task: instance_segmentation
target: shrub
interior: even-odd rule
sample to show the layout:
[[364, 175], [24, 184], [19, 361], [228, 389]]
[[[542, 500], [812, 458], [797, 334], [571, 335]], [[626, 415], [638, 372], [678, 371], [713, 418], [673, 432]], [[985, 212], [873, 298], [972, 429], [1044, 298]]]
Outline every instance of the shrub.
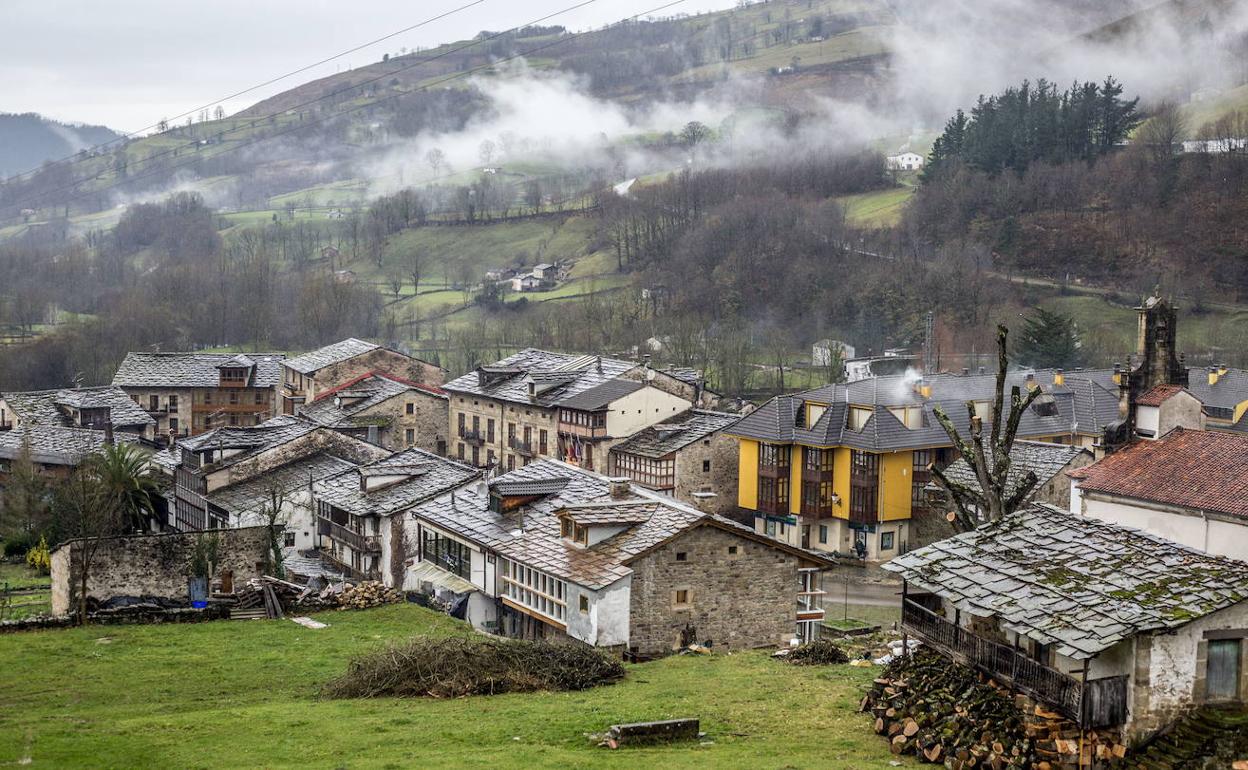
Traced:
[[11, 558], [20, 557], [24, 558], [29, 551], [37, 544], [36, 536], [30, 532], [21, 531], [14, 532], [7, 536], [4, 541], [4, 556]]
[[349, 698], [391, 696], [455, 697], [516, 692], [580, 690], [614, 682], [623, 677], [625, 670], [619, 661], [596, 649], [582, 646], [468, 637], [456, 637], [444, 639], [417, 639], [359, 657], [350, 663], [347, 672], [325, 685], [324, 696], [331, 698]]
[[42, 575], [46, 575], [50, 573], [50, 550], [45, 536], [41, 536], [37, 545], [29, 550], [26, 555], [26, 562], [29, 567]]
[[848, 662], [848, 657], [844, 651], [828, 640], [819, 640], [801, 645], [792, 651], [784, 660], [795, 665], [820, 665], [843, 664]]

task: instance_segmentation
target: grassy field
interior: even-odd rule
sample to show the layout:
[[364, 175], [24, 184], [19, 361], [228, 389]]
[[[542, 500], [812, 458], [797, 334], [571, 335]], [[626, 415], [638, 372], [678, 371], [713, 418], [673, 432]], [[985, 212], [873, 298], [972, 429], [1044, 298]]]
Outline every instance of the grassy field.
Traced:
[[[0, 636], [0, 702], [0, 764], [111, 767], [413, 767], [421, 765], [475, 767], [814, 767], [862, 770], [888, 767], [894, 758], [855, 705], [876, 672], [847, 666], [809, 668], [784, 666], [762, 653], [676, 657], [630, 667], [623, 683], [584, 692], [494, 696], [455, 700], [395, 699], [320, 701], [319, 686], [342, 671], [353, 654], [411, 635], [467, 633], [464, 625], [409, 604], [353, 613], [325, 613], [329, 629], [308, 630], [288, 621], [221, 622], [181, 626], [98, 627]], [[615, 722], [699, 716], [708, 737], [699, 743], [611, 752], [595, 747], [588, 737]]]
[[895, 188], [842, 197], [837, 200], [845, 206], [847, 219], [850, 224], [856, 227], [890, 227], [899, 224], [904, 205], [917, 189], [909, 185]]

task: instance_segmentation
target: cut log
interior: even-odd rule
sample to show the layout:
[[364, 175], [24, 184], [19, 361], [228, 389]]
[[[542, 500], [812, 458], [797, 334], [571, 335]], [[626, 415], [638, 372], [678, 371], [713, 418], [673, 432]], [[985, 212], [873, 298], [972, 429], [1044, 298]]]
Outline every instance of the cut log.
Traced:
[[605, 743], [612, 748], [620, 746], [697, 739], [699, 732], [699, 718], [680, 719], [612, 725], [608, 731]]

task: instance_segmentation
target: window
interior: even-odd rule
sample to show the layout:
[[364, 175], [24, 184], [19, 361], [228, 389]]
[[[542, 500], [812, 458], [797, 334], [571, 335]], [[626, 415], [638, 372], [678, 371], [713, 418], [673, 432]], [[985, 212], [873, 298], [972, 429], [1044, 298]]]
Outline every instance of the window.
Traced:
[[159, 396], [155, 395], [149, 395], [149, 407], [150, 411], [159, 411]]
[[768, 536], [775, 537], [777, 532], [776, 522], [771, 519], [767, 519], [765, 525], [765, 532]]
[[515, 469], [515, 455], [507, 455], [507, 470], [511, 471]]
[[286, 531], [283, 533], [284, 543], [284, 547], [294, 547], [296, 543], [296, 533], [292, 531]]
[[894, 547], [895, 537], [895, 533], [891, 532], [885, 532], [881, 534], [880, 543], [880, 549], [883, 551], [892, 550]]
[[789, 448], [787, 445], [761, 444], [759, 454], [759, 463], [760, 469], [774, 469], [787, 468], [789, 465]]
[[405, 429], [405, 441], [408, 447], [414, 445], [415, 433], [414, 429]]
[[710, 472], [711, 466], [711, 460], [702, 460], [702, 469], [703, 473]]
[[567, 583], [542, 572], [504, 558], [501, 558], [500, 563], [501, 596], [520, 605], [559, 622], [563, 622], [566, 612]]
[[676, 552], [675, 557], [676, 562], [687, 562], [687, 552]]
[[834, 450], [808, 447], [803, 447], [803, 466], [805, 471], [821, 473], [831, 473], [833, 469]]
[[495, 421], [492, 417], [487, 420], [487, 442], [492, 443], [494, 442], [495, 428]]
[[912, 511], [919, 511], [927, 508], [927, 495], [926, 488], [931, 480], [931, 473], [928, 466], [933, 462], [933, 450], [916, 450], [912, 452], [912, 474], [911, 505]]
[[789, 504], [788, 496], [789, 480], [787, 476], [781, 477], [759, 476], [758, 496], [759, 508], [765, 512], [776, 514], [787, 515]]
[[230, 390], [229, 393], [229, 403], [232, 405], [238, 405], [240, 402], [239, 392], [236, 390]]
[[688, 589], [676, 589], [672, 591], [673, 597], [673, 609], [680, 609], [689, 608], [691, 604], [691, 591]]
[[405, 405], [405, 413], [408, 415], [414, 415], [415, 411], [415, 406], [414, 402], [407, 402]]
[[465, 459], [465, 447], [463, 443], [457, 443], [457, 458], [462, 461]]
[[516, 432], [516, 427], [514, 423], [508, 423], [508, 430], [507, 434], [508, 438], [508, 446], [514, 446], [515, 442]]
[[177, 411], [178, 407], [178, 395], [169, 395], [167, 400], [168, 404], [168, 409], [171, 411]]
[[473, 434], [479, 437], [480, 435], [480, 417], [474, 415], [472, 418], [472, 430]]
[[850, 521], [862, 524], [874, 524], [878, 519], [878, 456], [867, 452], [851, 451], [851, 462]]
[[574, 533], [573, 538], [576, 542], [584, 545], [588, 545], [588, 527], [584, 525], [574, 524]]
[[582, 594], [579, 597], [578, 605], [581, 613], [588, 613], [589, 609], [589, 601], [588, 596]]
[[734, 545], [728, 547], [727, 551], [729, 555], [737, 555], [738, 551], [738, 546]]
[[827, 525], [819, 525], [819, 544], [828, 544], [828, 531], [829, 529]]
[[254, 403], [257, 405], [263, 405], [265, 402], [265, 395], [264, 391], [256, 391], [254, 395]]
[[574, 524], [571, 519], [566, 517], [561, 519], [561, 537], [570, 539], [573, 537], [574, 529]]
[[548, 434], [547, 430], [543, 429], [539, 431], [539, 445], [538, 450], [541, 455], [548, 455]]
[[472, 462], [473, 466], [480, 466], [480, 448], [474, 445], [472, 448]]
[[422, 535], [422, 560], [430, 562], [454, 574], [467, 579], [471, 577], [471, 548], [460, 542], [429, 529], [424, 529]]
[[[457, 424], [458, 436], [462, 438], [465, 436], [466, 429], [465, 428], [465, 420], [466, 422], [465, 414], [461, 412], [457, 416]], [[461, 459], [462, 457], [462, 447], [461, 449]]]

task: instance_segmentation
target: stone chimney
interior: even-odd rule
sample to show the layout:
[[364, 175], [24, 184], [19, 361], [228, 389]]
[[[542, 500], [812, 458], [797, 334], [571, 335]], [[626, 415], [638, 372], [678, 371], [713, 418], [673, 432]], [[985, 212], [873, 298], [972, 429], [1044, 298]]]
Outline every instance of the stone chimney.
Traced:
[[715, 492], [702, 492], [692, 492], [693, 504], [699, 511], [706, 513], [713, 513], [714, 503], [718, 496]]
[[612, 498], [617, 499], [627, 498], [631, 492], [631, 487], [629, 478], [625, 477], [612, 477], [608, 479], [610, 492]]
[[1064, 385], [1064, 369], [1059, 368], [1054, 371], [1053, 381], [1053, 385], [1059, 387]]
[[1028, 391], [1033, 391], [1039, 386], [1034, 372], [1029, 372], [1026, 377], [1025, 383]]

